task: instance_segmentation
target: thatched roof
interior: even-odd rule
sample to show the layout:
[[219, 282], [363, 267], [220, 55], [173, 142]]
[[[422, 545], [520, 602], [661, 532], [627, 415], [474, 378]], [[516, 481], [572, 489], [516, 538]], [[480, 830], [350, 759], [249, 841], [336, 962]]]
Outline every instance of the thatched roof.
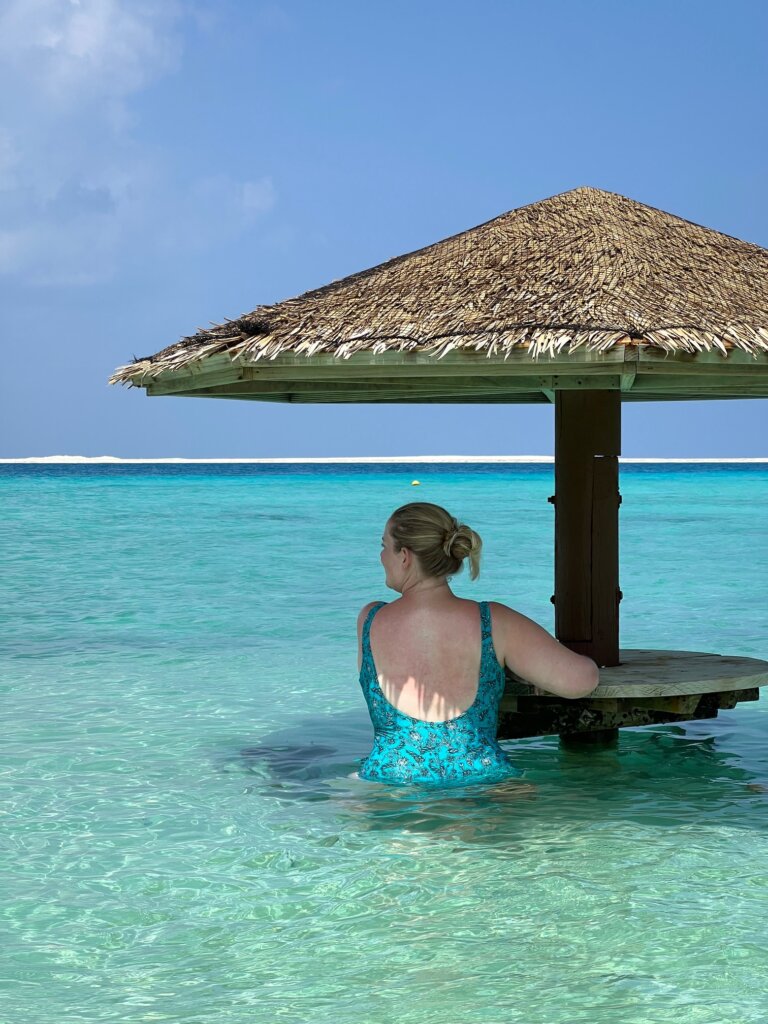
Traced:
[[358, 352], [417, 352], [440, 357], [451, 351], [467, 350], [497, 358], [524, 348], [532, 358], [564, 357], [581, 346], [604, 353], [617, 345], [653, 346], [671, 353], [740, 350], [749, 354], [768, 353], [768, 250], [612, 193], [584, 186], [504, 214], [480, 226], [294, 298], [268, 306], [200, 332], [117, 371], [111, 381], [141, 385], [222, 352], [243, 366], [285, 354], [311, 356], [321, 353], [346, 358]]

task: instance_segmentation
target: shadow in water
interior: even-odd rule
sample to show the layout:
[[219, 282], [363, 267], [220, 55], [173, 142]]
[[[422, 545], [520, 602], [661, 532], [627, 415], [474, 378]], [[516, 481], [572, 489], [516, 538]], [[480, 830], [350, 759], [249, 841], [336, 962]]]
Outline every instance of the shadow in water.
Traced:
[[243, 746], [234, 754], [228, 754], [220, 763], [222, 770], [244, 772], [255, 777], [268, 787], [294, 799], [313, 800], [327, 798], [327, 793], [333, 792], [332, 783], [349, 781], [372, 741], [372, 727], [364, 715], [352, 712], [320, 717], [315, 715], [300, 718], [290, 727], [269, 733], [254, 743]]
[[[323, 717], [301, 717], [293, 726], [267, 735], [219, 759], [219, 769], [249, 778], [247, 792], [286, 801], [313, 802], [334, 801], [334, 813], [353, 821], [356, 829], [426, 832], [477, 843], [514, 842], [515, 821], [554, 815], [558, 822], [589, 823], [612, 819], [667, 828], [714, 818], [719, 824], [761, 830], [768, 828], [768, 769], [764, 757], [746, 757], [739, 741], [739, 722], [727, 719], [623, 731], [617, 748], [573, 750], [560, 748], [554, 736], [504, 744], [527, 776], [493, 784], [395, 786], [361, 780], [356, 776], [358, 764], [370, 748], [373, 733], [367, 717], [355, 712]], [[751, 735], [751, 750], [764, 750], [764, 736]], [[748, 727], [764, 734], [767, 720]]]

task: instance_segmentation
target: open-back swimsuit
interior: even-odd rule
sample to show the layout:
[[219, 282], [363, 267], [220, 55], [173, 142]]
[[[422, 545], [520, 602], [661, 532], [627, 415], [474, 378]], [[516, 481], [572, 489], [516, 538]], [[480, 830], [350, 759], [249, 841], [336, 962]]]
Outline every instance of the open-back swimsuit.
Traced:
[[363, 627], [360, 682], [374, 728], [374, 744], [371, 753], [360, 764], [359, 775], [363, 779], [393, 783], [438, 783], [494, 781], [522, 775], [496, 740], [499, 705], [505, 685], [505, 673], [496, 656], [492, 641], [490, 608], [487, 602], [479, 602], [481, 633], [481, 661], [477, 694], [472, 705], [458, 717], [441, 721], [427, 721], [409, 716], [390, 703], [381, 689], [370, 645], [370, 630], [373, 617], [386, 602], [379, 602], [370, 610]]

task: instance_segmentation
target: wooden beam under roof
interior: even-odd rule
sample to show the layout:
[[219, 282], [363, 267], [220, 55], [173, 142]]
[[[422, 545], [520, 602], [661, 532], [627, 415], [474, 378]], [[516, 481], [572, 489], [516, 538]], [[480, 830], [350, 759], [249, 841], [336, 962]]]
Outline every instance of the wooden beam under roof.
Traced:
[[627, 346], [607, 352], [597, 361], [594, 353], [584, 352], [584, 360], [577, 359], [578, 351], [568, 359], [534, 360], [527, 358], [489, 359], [481, 354], [454, 353], [440, 360], [418, 353], [388, 353], [368, 358], [350, 358], [289, 356], [251, 364], [221, 358], [213, 368], [208, 360], [205, 371], [190, 365], [177, 372], [167, 372], [145, 383], [148, 395], [170, 395], [275, 400], [278, 393], [294, 396], [285, 400], [328, 402], [339, 401], [405, 401], [480, 401], [479, 395], [506, 396], [513, 402], [550, 400], [558, 390], [622, 390], [622, 400], [708, 399], [739, 397], [768, 397], [768, 357], [754, 357], [742, 352], [732, 352], [727, 359], [716, 353], [676, 354], [666, 357]]

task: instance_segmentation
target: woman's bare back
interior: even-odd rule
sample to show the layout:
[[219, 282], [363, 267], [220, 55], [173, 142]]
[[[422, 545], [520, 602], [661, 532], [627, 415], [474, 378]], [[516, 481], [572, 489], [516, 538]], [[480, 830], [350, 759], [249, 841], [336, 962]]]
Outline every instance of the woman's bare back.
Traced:
[[477, 695], [481, 658], [481, 627], [479, 606], [476, 602], [457, 598], [449, 594], [428, 605], [415, 606], [399, 599], [381, 608], [371, 625], [371, 649], [381, 690], [390, 704], [411, 717], [432, 722], [446, 721], [464, 714], [473, 704]]

